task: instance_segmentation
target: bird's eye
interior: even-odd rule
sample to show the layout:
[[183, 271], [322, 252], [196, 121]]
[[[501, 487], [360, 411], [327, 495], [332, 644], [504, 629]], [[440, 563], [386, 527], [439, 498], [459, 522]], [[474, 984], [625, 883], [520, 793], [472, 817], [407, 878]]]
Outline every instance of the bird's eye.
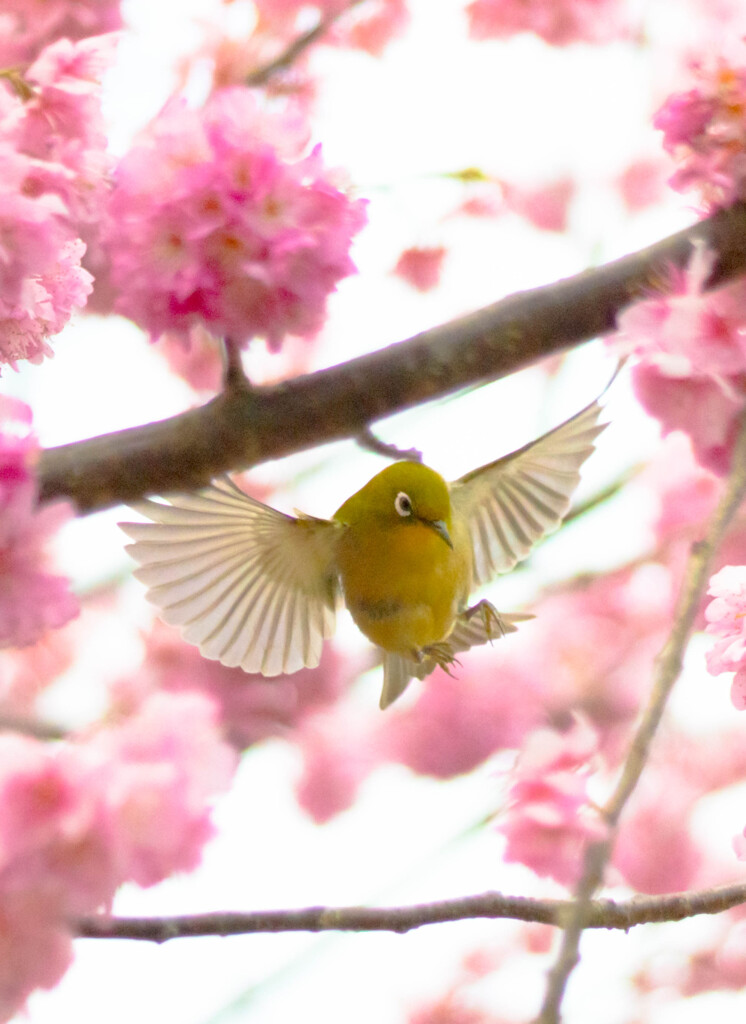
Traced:
[[412, 503], [410, 497], [404, 492], [399, 492], [396, 497], [394, 503], [396, 512], [403, 518], [412, 514]]

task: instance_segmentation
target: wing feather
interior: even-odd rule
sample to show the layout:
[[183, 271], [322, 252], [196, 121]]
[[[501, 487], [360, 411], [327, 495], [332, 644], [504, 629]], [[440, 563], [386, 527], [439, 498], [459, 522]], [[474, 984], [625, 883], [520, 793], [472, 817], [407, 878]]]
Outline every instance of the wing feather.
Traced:
[[451, 485], [451, 495], [455, 513], [467, 521], [472, 546], [475, 584], [482, 584], [495, 575], [506, 572], [525, 557], [540, 539], [556, 529], [569, 508], [572, 495], [580, 480], [580, 468], [593, 451], [595, 439], [606, 426], [598, 422], [602, 407], [597, 400], [582, 411], [540, 438], [513, 453], [462, 477]]
[[229, 478], [220, 478], [199, 493], [170, 496], [163, 501], [145, 500], [132, 507], [150, 522], [119, 524], [133, 542], [126, 548], [139, 566], [134, 575], [148, 587], [147, 596], [167, 623], [180, 627], [183, 638], [197, 645], [204, 656], [244, 670], [272, 676], [318, 665], [324, 640], [332, 635], [339, 590], [334, 560], [337, 525], [330, 521], [284, 515], [245, 494]]

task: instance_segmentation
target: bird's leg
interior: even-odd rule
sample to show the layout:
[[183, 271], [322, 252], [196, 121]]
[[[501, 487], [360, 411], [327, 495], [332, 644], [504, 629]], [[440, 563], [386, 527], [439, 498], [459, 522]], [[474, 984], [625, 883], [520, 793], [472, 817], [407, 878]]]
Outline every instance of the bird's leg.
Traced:
[[502, 637], [509, 631], [504, 620], [493, 604], [484, 598], [473, 606], [465, 610], [459, 617], [466, 622], [470, 622], [476, 615], [480, 616], [487, 639], [491, 640]]
[[452, 644], [447, 640], [436, 643], [425, 646], [421, 652], [421, 657], [425, 657], [429, 659], [441, 668], [449, 675], [453, 676], [451, 669], [452, 665], [461, 665], [456, 656], [456, 652]]

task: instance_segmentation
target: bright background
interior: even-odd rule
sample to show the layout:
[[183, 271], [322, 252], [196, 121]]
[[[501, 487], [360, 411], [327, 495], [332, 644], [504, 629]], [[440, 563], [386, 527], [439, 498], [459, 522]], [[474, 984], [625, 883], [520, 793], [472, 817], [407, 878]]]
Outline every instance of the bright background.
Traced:
[[[648, 244], [693, 221], [684, 199], [673, 196], [634, 218], [627, 213], [612, 180], [632, 158], [659, 152], [649, 116], [669, 90], [671, 69], [693, 26], [688, 5], [644, 4], [649, 45], [553, 50], [529, 35], [504, 43], [469, 43], [460, 2], [412, 0], [413, 26], [378, 59], [323, 47], [312, 58], [322, 83], [314, 126], [328, 163], [343, 168], [359, 194], [370, 198], [370, 221], [353, 250], [360, 272], [331, 297], [329, 323], [315, 351], [315, 366], [327, 365], [398, 340], [522, 288], [543, 284]], [[385, 766], [368, 779], [354, 808], [320, 828], [299, 812], [293, 793], [301, 762], [292, 746], [274, 740], [246, 753], [232, 791], [215, 811], [220, 833], [197, 872], [146, 891], [128, 886], [117, 895], [114, 913], [128, 915], [292, 907], [314, 904], [409, 903], [498, 889], [522, 895], [563, 893], [524, 868], [501, 865], [501, 838], [490, 829], [472, 828], [500, 802], [504, 756], [447, 785], [417, 777], [402, 767]], [[272, 1024], [300, 1019], [396, 1023], [458, 978], [460, 957], [485, 945], [509, 949], [514, 925], [508, 922], [467, 922], [423, 929], [410, 935], [279, 935], [176, 941], [164, 945], [80, 940], [75, 965], [55, 992], [34, 995], [24, 1019], [32, 1024], [164, 1022], [171, 1024]], [[55, 341], [55, 359], [4, 377], [3, 388], [31, 402], [42, 444], [57, 444], [168, 416], [196, 400], [129, 322], [82, 316]], [[423, 449], [426, 461], [450, 478], [514, 449], [573, 413], [599, 394], [614, 371], [614, 358], [597, 342], [572, 355], [554, 381], [539, 369], [394, 418], [376, 428], [384, 440]], [[242, 20], [240, 3], [221, 11], [217, 0], [183, 0], [178, 6], [133, 0], [123, 6], [133, 33], [124, 38], [106, 96], [114, 150], [123, 153], [133, 133], [154, 115], [174, 87], [174, 62], [199, 44], [206, 19]], [[625, 935], [597, 933], [585, 937], [582, 968], [572, 983], [565, 1010], [568, 1021], [627, 1024], [632, 1010], [624, 967], [664, 944], [681, 950], [712, 923], [700, 920]], [[503, 609], [527, 599], [535, 587], [577, 571], [622, 564], [647, 542], [644, 517], [625, 499], [544, 545], [527, 570], [487, 591]], [[103, 618], [74, 669], [46, 696], [49, 719], [70, 725], [97, 717], [106, 683], [140, 661], [136, 629], [150, 620], [141, 587], [129, 580], [115, 614]], [[495, 219], [452, 218], [464, 186], [437, 175], [473, 166], [524, 184], [570, 174], [579, 188], [567, 234], [539, 233], [513, 214]], [[346, 442], [257, 468], [251, 478], [278, 486], [277, 506], [326, 516], [382, 465], [379, 459]], [[609, 426], [583, 476], [581, 500], [648, 455], [657, 443], [657, 430], [636, 408], [623, 375], [607, 396]], [[121, 508], [76, 522], [66, 530], [60, 558], [82, 590], [130, 571], [118, 529]], [[523, 956], [506, 957], [505, 966], [482, 984], [507, 1021], [531, 1018], [544, 978]], [[441, 287], [422, 296], [390, 274], [401, 250], [415, 244], [443, 244], [449, 249]], [[746, 998], [715, 993], [660, 1009], [657, 1024], [686, 1024], [712, 1012], [725, 1021], [743, 1019]], [[675, 699], [701, 713], [701, 647]], [[725, 849], [742, 818], [726, 810], [704, 823]], [[376, 715], [380, 677], [370, 672], [354, 694], [365, 714]], [[249, 370], [272, 373], [273, 360], [260, 353], [249, 356]], [[341, 643], [359, 651], [359, 637], [348, 622], [341, 623]], [[719, 713], [730, 714], [724, 687]], [[664, 41], [672, 67], [659, 60]], [[198, 74], [189, 89], [199, 99]]]

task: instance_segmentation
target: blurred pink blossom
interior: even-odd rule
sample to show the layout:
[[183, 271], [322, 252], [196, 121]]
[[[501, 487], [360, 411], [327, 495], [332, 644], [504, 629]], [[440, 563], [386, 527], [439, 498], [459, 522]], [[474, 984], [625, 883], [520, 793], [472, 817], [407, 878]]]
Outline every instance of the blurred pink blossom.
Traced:
[[716, 255], [702, 244], [696, 244], [686, 268], [669, 270], [669, 293], [641, 300], [628, 306], [617, 319], [618, 331], [607, 340], [619, 351], [636, 353], [641, 361], [633, 370], [633, 382], [637, 396], [645, 408], [661, 422], [664, 435], [677, 428], [689, 433], [698, 461], [719, 474], [727, 471], [736, 430], [746, 391], [746, 284], [740, 281], [711, 291], [704, 290]]
[[78, 601], [69, 591], [68, 581], [47, 571], [46, 540], [72, 515], [68, 502], [37, 508], [37, 490], [33, 467], [38, 446], [31, 432], [31, 416], [28, 407], [16, 400], [0, 396], [0, 647], [23, 646], [36, 642], [48, 628], [58, 628], [79, 613]]
[[0, 355], [0, 361], [15, 366], [20, 358], [36, 362], [53, 353], [47, 338], [60, 332], [75, 310], [84, 306], [91, 289], [91, 275], [80, 266], [85, 247], [79, 236], [81, 224], [97, 220], [108, 187], [106, 141], [101, 110], [101, 74], [111, 60], [114, 40], [108, 35], [75, 43], [65, 39], [46, 47], [26, 73], [24, 81], [32, 94], [22, 100], [6, 82], [0, 83]]
[[507, 805], [496, 826], [506, 839], [505, 861], [523, 863], [540, 875], [550, 877], [563, 884], [572, 884], [582, 871], [583, 852], [587, 844], [604, 837], [607, 829], [588, 798], [588, 780], [598, 753], [598, 736], [590, 725], [577, 717], [564, 735], [548, 730], [538, 730], [530, 735], [512, 773]]
[[201, 695], [154, 695], [134, 716], [85, 736], [53, 746], [13, 734], [0, 735], [0, 1019], [5, 1020], [18, 1010], [35, 988], [55, 986], [72, 960], [71, 918], [109, 909], [117, 887], [127, 880], [150, 886], [176, 871], [192, 869], [198, 862], [205, 842], [211, 835], [210, 809], [213, 798], [228, 786], [235, 766], [235, 755], [218, 734], [213, 704]]
[[706, 632], [719, 638], [707, 653], [706, 660], [708, 671], [713, 675], [732, 671], [736, 673], [732, 683], [731, 698], [734, 706], [740, 710], [746, 709], [746, 566], [734, 566], [728, 565], [711, 577], [708, 592], [714, 598], [704, 610], [707, 623]]
[[175, 629], [155, 620], [149, 633], [145, 636], [146, 656], [142, 666], [134, 673], [117, 681], [110, 691], [114, 713], [132, 713], [153, 694], [160, 691], [172, 693], [196, 692], [209, 697], [216, 706], [224, 736], [239, 751], [270, 737], [290, 737], [303, 720], [336, 701], [356, 667], [340, 657], [332, 644], [325, 645], [320, 665], [313, 669], [303, 669], [291, 675], [268, 678], [243, 672], [240, 668], [228, 668], [215, 661], [203, 658], [195, 647], [183, 641]]
[[235, 753], [220, 736], [216, 705], [207, 697], [196, 693], [151, 695], [131, 718], [98, 733], [87, 749], [100, 757], [100, 792], [111, 828], [113, 852], [119, 878], [131, 880], [142, 886], [152, 885], [179, 871], [190, 871], [199, 864], [203, 847], [215, 832], [210, 817], [211, 798], [228, 788], [237, 762]]
[[664, 146], [679, 165], [669, 183], [679, 191], [695, 190], [699, 192], [704, 208], [710, 211], [746, 197], [746, 67], [732, 66], [721, 56], [709, 64], [693, 63], [692, 71], [696, 84], [690, 91], [672, 94], [654, 117], [654, 126], [662, 131]]
[[564, 177], [538, 186], [528, 187], [504, 183], [504, 197], [506, 206], [524, 218], [536, 228], [547, 231], [560, 232], [566, 231], [569, 207], [575, 193], [575, 184], [572, 178]]
[[35, 0], [4, 0], [0, 17], [0, 66], [5, 67], [24, 65], [32, 61], [44, 46], [56, 40], [64, 39], [75, 40], [110, 32], [122, 27], [120, 0], [44, 0], [43, 4]]
[[665, 174], [663, 162], [659, 159], [641, 157], [629, 163], [616, 180], [616, 185], [625, 207], [629, 212], [634, 213], [652, 206], [660, 200], [665, 190]]
[[250, 90], [237, 87], [214, 94], [201, 112], [187, 109], [181, 101], [170, 102], [118, 167], [106, 235], [112, 282], [119, 292], [116, 307], [155, 336], [167, 331], [187, 333], [196, 323], [243, 344], [255, 335], [263, 336], [276, 348], [287, 334], [311, 336], [322, 326], [328, 294], [355, 269], [349, 255], [350, 241], [366, 220], [363, 200], [351, 200], [333, 185], [330, 173], [323, 167], [319, 147], [306, 157], [298, 156], [304, 140], [296, 126], [262, 110]]
[[578, 42], [602, 43], [629, 36], [631, 31], [626, 6], [621, 0], [533, 0], [529, 3], [524, 0], [473, 0], [466, 8], [471, 36], [475, 39], [505, 39], [521, 32], [534, 32], [552, 46], [564, 46]]
[[418, 291], [425, 292], [437, 286], [440, 280], [443, 261], [447, 250], [442, 246], [421, 247], [413, 246], [402, 252], [392, 272]]

